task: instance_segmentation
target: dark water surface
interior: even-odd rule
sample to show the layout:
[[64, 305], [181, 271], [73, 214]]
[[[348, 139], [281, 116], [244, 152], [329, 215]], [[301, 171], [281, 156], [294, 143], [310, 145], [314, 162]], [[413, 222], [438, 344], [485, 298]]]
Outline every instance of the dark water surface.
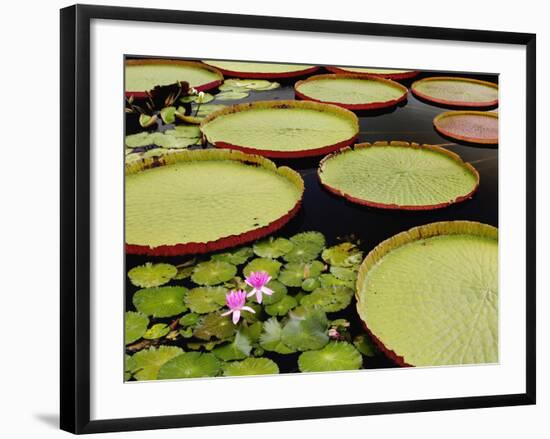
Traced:
[[[358, 114], [360, 121], [359, 142], [389, 141], [393, 140], [442, 145], [460, 155], [464, 160], [473, 164], [480, 174], [480, 186], [472, 199], [446, 208], [430, 211], [394, 211], [371, 208], [354, 204], [323, 189], [317, 178], [317, 166], [321, 158], [289, 160], [273, 160], [279, 165], [287, 165], [300, 172], [305, 182], [305, 193], [302, 207], [298, 215], [275, 235], [290, 236], [298, 232], [312, 230], [322, 232], [326, 237], [328, 246], [338, 243], [338, 239], [352, 235], [360, 239], [360, 246], [366, 254], [379, 243], [395, 234], [416, 226], [438, 221], [461, 220], [471, 220], [498, 226], [498, 148], [460, 145], [439, 135], [433, 127], [432, 120], [438, 114], [448, 110], [420, 101], [409, 92], [408, 100], [402, 105], [387, 112], [363, 112]], [[260, 100], [295, 99], [291, 82], [278, 89], [265, 92], [251, 92], [248, 98], [237, 101], [210, 102], [230, 104]], [[266, 356], [277, 362], [282, 372], [297, 372], [296, 355], [279, 355], [266, 352]], [[351, 332], [355, 335], [362, 332], [353, 302], [345, 311], [331, 314], [332, 318], [346, 318], [352, 323]], [[148, 261], [180, 263], [187, 258], [156, 258], [126, 255], [127, 269]], [[392, 367], [393, 363], [382, 356], [365, 360], [364, 368]], [[136, 289], [127, 279], [126, 284], [126, 309], [133, 310], [131, 298]], [[487, 75], [461, 75], [489, 81], [497, 83], [497, 76]], [[127, 126], [127, 133], [135, 132], [135, 127]], [[411, 80], [401, 82], [409, 88]], [[442, 76], [445, 74], [436, 73], [428, 76]]]

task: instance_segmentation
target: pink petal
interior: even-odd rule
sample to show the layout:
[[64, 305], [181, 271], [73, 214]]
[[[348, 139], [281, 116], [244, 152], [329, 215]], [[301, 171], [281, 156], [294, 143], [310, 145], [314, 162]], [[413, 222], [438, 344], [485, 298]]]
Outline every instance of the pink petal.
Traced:
[[262, 290], [263, 293], [267, 295], [271, 295], [273, 294], [273, 290], [270, 289], [266, 287], [263, 287]]
[[237, 324], [239, 322], [240, 318], [240, 314], [241, 314], [239, 310], [235, 310], [234, 312], [233, 310], [233, 315], [232, 320], [234, 324]]
[[254, 289], [246, 295], [248, 296], [246, 297], [250, 297], [255, 294], [256, 290]]
[[260, 290], [256, 290], [256, 298], [258, 303], [261, 304], [262, 302], [262, 291]]
[[255, 314], [255, 310], [248, 306], [244, 306], [240, 309], [247, 311], [248, 311]]
[[222, 313], [221, 316], [226, 316], [232, 313], [234, 311], [230, 310], [229, 311]]

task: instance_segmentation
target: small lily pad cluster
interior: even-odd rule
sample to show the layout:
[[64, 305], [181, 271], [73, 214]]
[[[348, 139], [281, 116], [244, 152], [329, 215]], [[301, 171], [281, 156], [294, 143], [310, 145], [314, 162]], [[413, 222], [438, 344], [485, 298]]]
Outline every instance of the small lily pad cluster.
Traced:
[[125, 376], [127, 380], [145, 380], [271, 374], [279, 373], [279, 363], [283, 357], [295, 363], [295, 371], [310, 372], [362, 369], [366, 357], [377, 355], [377, 351], [366, 333], [351, 334], [350, 323], [334, 314], [352, 306], [357, 271], [364, 254], [354, 242], [344, 242], [328, 247], [321, 232], [307, 231], [288, 237], [271, 237], [256, 242], [252, 245], [188, 260], [176, 265], [162, 262], [150, 262], [130, 268], [127, 279], [137, 288], [132, 297], [132, 310], [126, 312], [125, 325], [126, 361]]
[[259, 79], [226, 79], [223, 84], [219, 87], [220, 93], [215, 96], [217, 101], [232, 100], [237, 100], [247, 98], [251, 90], [258, 91], [267, 91], [276, 89], [280, 87], [280, 83]]

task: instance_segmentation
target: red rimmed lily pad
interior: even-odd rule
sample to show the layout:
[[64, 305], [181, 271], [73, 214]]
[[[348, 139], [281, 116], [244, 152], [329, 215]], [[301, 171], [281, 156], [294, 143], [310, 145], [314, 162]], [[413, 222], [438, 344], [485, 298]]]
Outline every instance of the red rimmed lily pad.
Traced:
[[338, 106], [308, 101], [289, 101], [261, 101], [229, 106], [208, 116], [201, 124], [201, 130], [209, 142], [219, 148], [228, 148], [275, 158], [293, 158], [315, 156], [331, 152], [353, 143], [357, 137], [359, 130], [358, 120], [354, 113]]
[[479, 174], [473, 166], [463, 161], [457, 154], [437, 146], [403, 142], [377, 142], [373, 144], [365, 143], [356, 145], [352, 148], [345, 148], [324, 158], [319, 164], [318, 175], [321, 183], [326, 189], [355, 203], [378, 208], [405, 210], [428, 210], [442, 208], [471, 198], [479, 186]]
[[374, 76], [387, 79], [398, 80], [413, 78], [419, 74], [419, 72], [414, 70], [391, 69], [373, 68], [353, 67], [331, 66], [324, 67], [331, 72], [338, 74], [348, 74], [350, 73], [357, 74]]
[[287, 223], [299, 210], [305, 185], [299, 174], [287, 167], [277, 167], [273, 162], [260, 156], [249, 155], [236, 151], [211, 149], [180, 152], [158, 158], [146, 159], [126, 165], [126, 252], [132, 254], [145, 254], [155, 256], [167, 256], [210, 252], [236, 246], [269, 235]]
[[221, 72], [215, 68], [198, 62], [168, 59], [133, 59], [126, 61], [125, 74], [125, 92], [127, 96], [142, 97], [146, 96], [145, 92], [152, 89], [158, 85], [162, 86], [169, 85], [184, 81], [189, 83], [189, 86], [201, 91], [209, 90], [218, 87], [223, 81], [223, 76]]
[[498, 143], [498, 114], [493, 112], [471, 111], [451, 111], [440, 114], [434, 118], [433, 123], [436, 130], [442, 134], [453, 139], [470, 143], [483, 144], [491, 144], [493, 145]]
[[417, 81], [412, 84], [411, 89], [414, 95], [429, 102], [444, 106], [453, 107], [461, 107], [484, 108], [495, 107], [498, 103], [498, 85], [490, 82], [474, 79], [458, 77], [429, 77]]
[[379, 348], [400, 366], [431, 366], [465, 364], [493, 363], [498, 362], [498, 230], [490, 225], [467, 221], [451, 221], [423, 225], [398, 234], [381, 243], [368, 254], [359, 270], [356, 294], [358, 314]]
[[291, 78], [310, 74], [318, 70], [319, 66], [293, 64], [232, 61], [206, 60], [202, 60], [205, 64], [216, 68], [227, 76], [250, 79], [266, 79]]
[[316, 75], [296, 83], [294, 87], [296, 95], [301, 99], [337, 105], [352, 110], [368, 110], [392, 107], [403, 101], [407, 98], [408, 89], [402, 85], [394, 81], [377, 77], [354, 74], [328, 74], [326, 75]]

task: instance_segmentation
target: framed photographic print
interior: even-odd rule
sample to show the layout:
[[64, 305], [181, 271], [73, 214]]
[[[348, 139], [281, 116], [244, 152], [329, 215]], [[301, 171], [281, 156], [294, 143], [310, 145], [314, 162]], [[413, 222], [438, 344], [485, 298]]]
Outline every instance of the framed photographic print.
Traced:
[[61, 428], [74, 433], [85, 433], [531, 404], [535, 404], [535, 35], [529, 34], [209, 13], [78, 5], [61, 10], [61, 232]]

